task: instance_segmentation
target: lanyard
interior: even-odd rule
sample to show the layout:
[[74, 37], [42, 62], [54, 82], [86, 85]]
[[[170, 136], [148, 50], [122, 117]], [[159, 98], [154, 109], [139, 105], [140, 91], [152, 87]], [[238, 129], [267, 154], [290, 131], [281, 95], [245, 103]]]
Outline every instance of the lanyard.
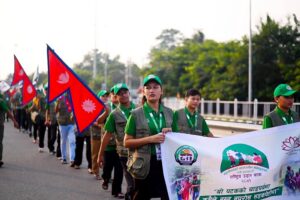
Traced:
[[[286, 125], [289, 124], [286, 118], [287, 117], [282, 117], [282, 119]], [[293, 117], [291, 117], [291, 123], [293, 123]]]
[[185, 111], [186, 116], [188, 120], [188, 122], [193, 129], [196, 130], [197, 126], [198, 117], [198, 113], [199, 112], [195, 111], [195, 122], [193, 126], [193, 124], [189, 114], [187, 110], [185, 108], [184, 112]]
[[114, 110], [114, 106], [115, 106], [111, 101], [110, 104], [110, 109], [111, 111]]
[[152, 120], [154, 124], [158, 134], [159, 132], [160, 134], [162, 127], [162, 113], [159, 114], [159, 127], [154, 117], [153, 113], [149, 112], [151, 113], [149, 113]]
[[128, 119], [124, 111], [120, 109], [121, 111], [121, 112], [127, 121], [127, 119]]

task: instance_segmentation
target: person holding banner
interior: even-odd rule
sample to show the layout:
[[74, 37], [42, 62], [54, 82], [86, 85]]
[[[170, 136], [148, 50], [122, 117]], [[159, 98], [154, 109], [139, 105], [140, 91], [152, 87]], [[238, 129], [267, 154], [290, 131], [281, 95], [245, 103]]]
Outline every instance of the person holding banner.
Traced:
[[129, 155], [127, 164], [127, 168], [133, 177], [135, 186], [133, 198], [135, 200], [147, 200], [154, 197], [159, 197], [164, 200], [169, 199], [163, 174], [160, 147], [160, 143], [163, 143], [165, 139], [165, 134], [172, 131], [173, 115], [173, 111], [169, 108], [166, 107], [161, 104], [161, 99], [163, 92], [162, 87], [162, 83], [159, 77], [154, 75], [147, 75], [143, 81], [143, 106], [140, 107], [132, 111], [125, 128], [124, 146], [129, 149]]
[[12, 113], [9, 109], [8, 105], [6, 103], [4, 98], [2, 94], [0, 92], [0, 166], [1, 168], [4, 163], [2, 160], [3, 148], [3, 144], [4, 130], [5, 114], [6, 112], [9, 117], [13, 122], [15, 127], [18, 128], [19, 128], [19, 124], [18, 123], [14, 117]]
[[276, 108], [271, 112], [267, 114], [264, 116], [263, 125], [263, 129], [269, 128], [277, 126], [285, 125], [293, 123], [298, 122], [300, 121], [299, 115], [295, 112], [290, 109], [292, 108], [294, 101], [294, 95], [297, 91], [292, 89], [288, 84], [280, 84], [275, 88], [274, 93], [274, 99], [277, 104]]
[[191, 89], [186, 92], [185, 97], [186, 104], [185, 108], [181, 109], [178, 110], [174, 112], [174, 117], [173, 122], [174, 120], [173, 126], [174, 124], [173, 131], [178, 132], [196, 135], [203, 136], [213, 137], [213, 135], [210, 131], [205, 120], [200, 114], [198, 110], [198, 108], [200, 104], [201, 96], [199, 91], [195, 89]]
[[[121, 176], [123, 176], [122, 169], [123, 167], [123, 170], [127, 184], [127, 191], [125, 195], [125, 200], [129, 200], [133, 198], [132, 197], [134, 187], [132, 175], [128, 173], [127, 169], [128, 149], [124, 147], [123, 143], [124, 137], [124, 132], [127, 120], [135, 106], [130, 100], [130, 95], [129, 90], [126, 84], [122, 83], [115, 85], [114, 92], [117, 96], [118, 102], [119, 102], [119, 106], [111, 112], [105, 124], [105, 134], [104, 134], [101, 146], [99, 153], [98, 162], [100, 163], [100, 167], [103, 163], [104, 150], [114, 133], [115, 137], [117, 146], [117, 154], [114, 155], [115, 164], [115, 176], [113, 177], [118, 177], [118, 182], [119, 182], [118, 188], [119, 192], [121, 191], [121, 185], [122, 181]], [[120, 193], [116, 196], [121, 197], [124, 196]], [[117, 181], [114, 178], [114, 182]], [[117, 171], [117, 169], [120, 170], [122, 171]], [[116, 173], [119, 173], [118, 176]]]

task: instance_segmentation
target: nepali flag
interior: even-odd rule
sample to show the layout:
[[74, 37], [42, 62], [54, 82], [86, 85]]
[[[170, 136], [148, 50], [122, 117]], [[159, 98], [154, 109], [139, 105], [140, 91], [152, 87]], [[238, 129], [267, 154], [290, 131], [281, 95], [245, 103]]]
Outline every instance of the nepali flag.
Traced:
[[79, 132], [81, 133], [93, 123], [104, 110], [105, 106], [103, 102], [94, 94], [72, 70], [72, 69], [68, 67], [58, 55], [47, 45], [48, 71], [48, 102], [51, 103], [52, 102], [66, 92], [70, 93], [69, 94], [71, 105], [74, 115], [76, 124]]
[[13, 79], [11, 84], [12, 86], [17, 84], [22, 81], [23, 82], [22, 95], [22, 104], [23, 106], [29, 103], [36, 95], [36, 90], [26, 73], [18, 60], [16, 56], [14, 56], [14, 72]]

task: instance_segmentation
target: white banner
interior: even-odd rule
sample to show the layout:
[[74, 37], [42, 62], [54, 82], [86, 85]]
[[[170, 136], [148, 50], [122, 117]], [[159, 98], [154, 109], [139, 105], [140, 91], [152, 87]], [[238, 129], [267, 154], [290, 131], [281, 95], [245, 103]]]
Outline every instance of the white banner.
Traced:
[[214, 138], [202, 137], [179, 133], [167, 133], [165, 142], [161, 146], [163, 169], [169, 196], [171, 200], [215, 200], [274, 199], [300, 199], [300, 123], [294, 123], [294, 124], [283, 126], [221, 138]]

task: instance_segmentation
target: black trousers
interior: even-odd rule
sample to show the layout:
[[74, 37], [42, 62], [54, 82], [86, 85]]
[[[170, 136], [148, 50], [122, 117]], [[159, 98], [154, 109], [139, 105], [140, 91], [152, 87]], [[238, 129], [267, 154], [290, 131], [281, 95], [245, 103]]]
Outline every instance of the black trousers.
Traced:
[[24, 108], [20, 108], [16, 109], [16, 117], [15, 115], [16, 120], [18, 123], [20, 127], [20, 130], [23, 129], [27, 130], [26, 129], [26, 122], [27, 124], [26, 119], [26, 113]]
[[122, 189], [121, 187], [123, 179], [123, 171], [122, 166], [120, 161], [119, 156], [115, 150], [111, 151], [105, 151], [104, 154], [104, 161], [103, 172], [102, 177], [105, 182], [107, 182], [110, 180], [112, 171], [114, 167], [114, 178], [113, 178], [111, 194], [114, 195], [118, 195], [116, 194], [121, 193]]
[[45, 124], [45, 120], [44, 119], [40, 120], [40, 121], [38, 125], [38, 129], [39, 141], [39, 146], [40, 148], [44, 148], [44, 140], [46, 128]]
[[33, 136], [34, 140], [37, 140], [38, 126], [36, 123], [33, 123]]
[[30, 112], [26, 112], [27, 126], [26, 128], [28, 129], [25, 129], [29, 131], [30, 134], [32, 131], [32, 124], [33, 124], [31, 119], [31, 115]]
[[54, 149], [54, 144], [56, 140], [56, 138], [58, 126], [57, 124], [52, 124], [48, 126], [48, 148], [50, 152], [53, 152], [55, 148]]
[[74, 161], [75, 165], [80, 166], [82, 162], [82, 158], [84, 145], [84, 141], [86, 141], [86, 157], [88, 164], [88, 168], [92, 168], [91, 151], [91, 145], [90, 136], [76, 136], [76, 142], [75, 153], [75, 157]]
[[156, 198], [160, 197], [163, 200], [169, 200], [166, 185], [164, 179], [162, 167], [162, 162], [156, 159], [156, 154], [155, 156], [151, 156], [150, 165], [150, 170], [148, 176], [144, 179], [134, 179], [135, 188], [134, 193], [133, 199], [136, 200], [149, 200], [152, 198]]
[[57, 132], [57, 140], [55, 141], [57, 141], [56, 156], [57, 158], [61, 157], [61, 153], [60, 142], [60, 131], [58, 127]]

